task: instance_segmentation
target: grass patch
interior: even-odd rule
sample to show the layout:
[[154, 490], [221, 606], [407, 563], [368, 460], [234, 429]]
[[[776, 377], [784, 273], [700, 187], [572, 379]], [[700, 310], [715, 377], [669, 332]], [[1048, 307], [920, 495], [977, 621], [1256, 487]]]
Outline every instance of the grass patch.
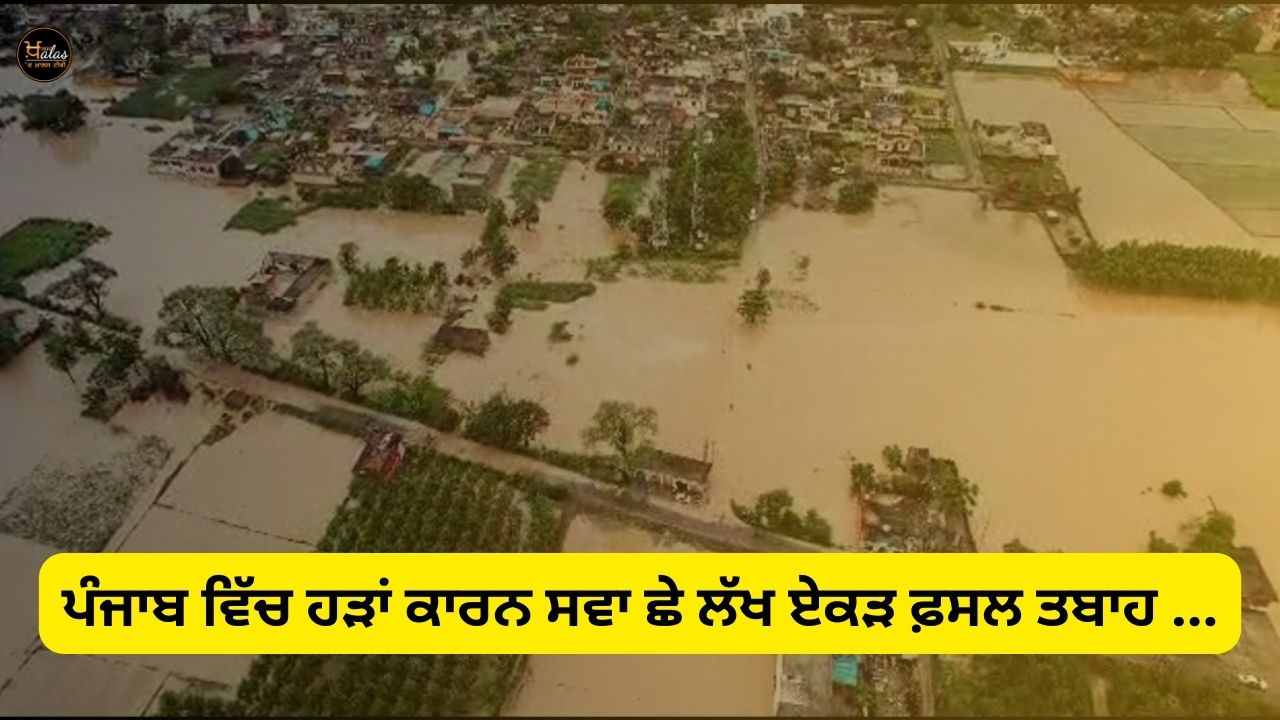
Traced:
[[1055, 162], [991, 156], [982, 156], [981, 162], [983, 175], [994, 192], [997, 206], [1026, 210], [1036, 210], [1042, 207], [1069, 204], [1073, 192], [1064, 174]]
[[195, 107], [203, 105], [214, 105], [238, 100], [234, 86], [243, 71], [238, 65], [206, 68], [188, 68], [172, 72], [150, 81], [134, 90], [130, 95], [109, 107], [105, 114], [124, 117], [181, 120]]
[[1145, 148], [1165, 162], [1173, 164], [1192, 163], [1213, 165], [1250, 166], [1280, 168], [1280, 143], [1276, 142], [1276, 133], [1238, 129], [1133, 125], [1124, 129]]
[[1257, 251], [1222, 247], [1185, 247], [1162, 242], [1141, 244], [1129, 241], [1106, 248], [1093, 244], [1086, 247], [1071, 260], [1072, 267], [1084, 281], [1106, 288], [1157, 295], [1176, 295], [1220, 300], [1251, 301], [1280, 305], [1280, 258], [1264, 255]]
[[615, 256], [605, 256], [589, 259], [586, 264], [586, 277], [604, 282], [617, 282], [624, 274], [628, 277], [698, 284], [719, 282], [725, 279], [724, 272], [735, 265], [735, 262], [712, 260], [675, 260], [632, 259]]
[[50, 218], [32, 218], [23, 221], [0, 236], [0, 282], [15, 281], [42, 270], [54, 267], [79, 255], [97, 240], [109, 235], [109, 231], [92, 223]]
[[242, 207], [227, 223], [223, 230], [238, 229], [249, 230], [264, 234], [271, 234], [296, 223], [297, 212], [291, 208], [287, 200], [280, 198], [257, 198]]
[[565, 165], [564, 159], [558, 155], [546, 153], [532, 156], [527, 163], [518, 170], [512, 182], [510, 193], [511, 197], [517, 200], [524, 198], [535, 202], [547, 202], [551, 200], [557, 187]]
[[569, 303], [594, 294], [597, 286], [590, 282], [564, 282], [518, 281], [506, 284], [500, 292], [517, 309], [538, 311], [547, 309], [550, 303]]
[[1233, 67], [1246, 78], [1252, 91], [1263, 103], [1272, 108], [1280, 108], [1280, 55], [1273, 54], [1242, 54], [1235, 56]]
[[926, 135], [926, 160], [927, 164], [956, 165], [964, 163], [964, 156], [959, 142], [953, 131], [929, 131]]

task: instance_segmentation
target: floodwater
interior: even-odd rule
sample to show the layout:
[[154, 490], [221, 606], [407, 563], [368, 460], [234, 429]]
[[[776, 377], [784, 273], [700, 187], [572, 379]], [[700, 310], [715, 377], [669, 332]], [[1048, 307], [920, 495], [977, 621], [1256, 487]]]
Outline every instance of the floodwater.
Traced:
[[[765, 328], [739, 332], [733, 344], [723, 405], [734, 405], [718, 419], [713, 497], [745, 496], [776, 487], [789, 487], [801, 505], [818, 507], [845, 539], [853, 532], [844, 453], [870, 460], [884, 444], [919, 445], [951, 458], [982, 488], [974, 530], [981, 548], [995, 549], [1016, 536], [1034, 548], [1091, 551], [1143, 550], [1149, 529], [1173, 536], [1182, 522], [1216, 505], [1237, 517], [1239, 542], [1256, 546], [1271, 567], [1280, 561], [1280, 533], [1272, 522], [1280, 491], [1269, 479], [1280, 467], [1280, 447], [1270, 437], [1280, 418], [1280, 378], [1272, 371], [1280, 352], [1280, 312], [1256, 307], [1107, 295], [1079, 287], [1054, 253], [1041, 227], [1027, 215], [983, 210], [974, 195], [894, 188], [870, 217], [855, 219], [785, 209], [764, 220], [748, 263], [769, 266], [779, 285], [801, 289], [820, 310], [777, 314]], [[1192, 497], [1177, 502], [1145, 491], [1175, 477], [1182, 479]], [[808, 280], [795, 284], [784, 270], [797, 254], [811, 256]], [[977, 310], [977, 300], [1016, 308], [1016, 312]]]
[[[705, 285], [634, 279], [600, 285], [596, 296], [540, 312], [515, 311], [513, 328], [481, 359], [455, 354], [439, 370], [440, 381], [468, 401], [501, 389], [545, 403], [552, 415], [547, 443], [572, 449], [600, 400], [632, 400], [658, 409], [661, 447], [715, 460], [708, 514], [727, 517], [729, 502], [784, 487], [802, 509], [815, 508], [833, 524], [838, 543], [856, 541], [856, 509], [849, 499], [845, 454], [872, 459], [884, 444], [922, 445], [951, 458], [983, 489], [974, 529], [983, 548], [994, 549], [1015, 536], [1037, 549], [1137, 550], [1153, 528], [1167, 535], [1214, 503], [1237, 517], [1240, 542], [1256, 546], [1272, 567], [1280, 556], [1280, 534], [1271, 517], [1280, 500], [1278, 445], [1280, 313], [1255, 307], [1104, 295], [1076, 285], [1033, 216], [982, 209], [972, 194], [892, 188], [871, 215], [853, 218], [781, 208], [763, 221], [739, 270], [725, 282]], [[0, 228], [34, 215], [81, 218], [106, 225], [114, 234], [89, 252], [120, 270], [107, 301], [110, 308], [151, 328], [163, 294], [184, 284], [238, 284], [251, 274], [268, 248], [333, 256], [341, 242], [357, 241], [365, 259], [445, 260], [455, 271], [459, 254], [480, 236], [482, 217], [437, 218], [380, 212], [317, 211], [274, 236], [222, 231], [223, 224], [255, 191], [201, 186], [146, 174], [146, 153], [165, 138], [130, 123], [95, 117], [86, 130], [61, 140], [9, 128], [0, 135], [0, 163], [23, 170], [0, 178]], [[1104, 243], [1135, 237], [1254, 246], [1231, 220], [1120, 130], [1082, 93], [1053, 79], [960, 74], [958, 81], [969, 117], [1006, 122], [1037, 118], [1051, 125], [1070, 181], [1083, 187], [1086, 218]], [[22, 477], [48, 452], [81, 444], [76, 393], [33, 349], [0, 374], [0, 482]], [[580, 277], [578, 260], [612, 251], [616, 241], [596, 213], [605, 178], [571, 163], [535, 231], [511, 230], [523, 254], [515, 276]], [[356, 338], [410, 370], [439, 319], [357, 311], [342, 307], [340, 275], [294, 317], [273, 321], [270, 332], [281, 343], [302, 320], [315, 319], [332, 334]], [[268, 510], [242, 482], [220, 487], [209, 473], [199, 503], [228, 499], [213, 516], [285, 538], [313, 540], [323, 518], [266, 526]], [[271, 450], [311, 449], [311, 438], [289, 433], [254, 441], [258, 419], [204, 456], [220, 471], [271, 466]], [[743, 329], [734, 312], [737, 295], [760, 265], [771, 269], [776, 287], [806, 300], [781, 306], [764, 328]], [[296, 498], [315, 490], [330, 510], [342, 494], [326, 478], [316, 487], [284, 488]], [[1192, 496], [1175, 502], [1144, 490], [1180, 477]], [[554, 320], [567, 320], [573, 341], [553, 345], [546, 336]], [[792, 278], [800, 256], [811, 258], [807, 280]], [[977, 300], [1016, 308], [1009, 313], [976, 310]], [[482, 325], [488, 290], [468, 323]], [[241, 441], [252, 444], [242, 458], [230, 457]], [[328, 448], [334, 462], [350, 450]], [[110, 431], [85, 424], [87, 436]]]
[[[686, 715], [755, 716], [772, 714], [775, 655], [706, 656], [681, 655], [661, 656], [543, 656], [529, 656], [525, 679], [504, 714], [524, 716], [601, 715]], [[564, 546], [565, 552], [692, 552], [698, 549], [607, 518], [580, 514], [573, 519], [567, 531]]]
[[[1186, 181], [1116, 126], [1089, 96], [1064, 81], [1052, 77], [995, 75], [989, 73], [957, 72], [954, 79], [968, 119], [996, 123], [1016, 123], [1033, 119], [1048, 125], [1069, 183], [1082, 188], [1082, 211], [1096, 239], [1107, 245], [1127, 240], [1166, 241], [1191, 245], [1223, 245], [1277, 252], [1276, 243], [1254, 238]], [[1131, 100], [1155, 99], [1152, 93], [1124, 96]], [[1098, 93], [1099, 84], [1090, 84], [1091, 92], [1101, 99], [1113, 99]]]

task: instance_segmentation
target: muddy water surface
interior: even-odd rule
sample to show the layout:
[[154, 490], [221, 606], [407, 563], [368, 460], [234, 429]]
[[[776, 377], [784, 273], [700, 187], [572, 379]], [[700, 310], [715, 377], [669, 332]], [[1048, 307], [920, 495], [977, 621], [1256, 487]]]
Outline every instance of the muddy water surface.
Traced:
[[[1257, 546], [1270, 566], [1280, 561], [1280, 534], [1269, 519], [1280, 504], [1280, 491], [1269, 479], [1280, 467], [1280, 447], [1269, 438], [1280, 419], [1280, 378], [1271, 370], [1280, 354], [1280, 313], [1256, 307], [1113, 297], [1079, 287], [1053, 252], [1040, 227], [1023, 215], [982, 210], [973, 195], [895, 189], [869, 219], [784, 211], [765, 220], [748, 262], [770, 267], [781, 286], [803, 291], [820, 309], [815, 312], [781, 312], [762, 330], [734, 333], [722, 406], [734, 406], [717, 417], [715, 497], [738, 497], [787, 486], [802, 504], [818, 507], [836, 526], [839, 539], [854, 535], [843, 454], [873, 459], [888, 442], [926, 446], [954, 459], [982, 489], [975, 529], [981, 546], [993, 550], [1014, 536], [1039, 549], [1132, 550], [1144, 548], [1148, 529], [1173, 535], [1184, 520], [1209, 509], [1211, 500], [1237, 517], [1240, 542]], [[1192, 497], [1177, 502], [1144, 491], [1174, 477], [1184, 480]], [[808, 280], [796, 284], [784, 271], [799, 253], [812, 257]], [[1017, 312], [977, 310], [975, 301], [1002, 304]]]
[[[508, 715], [552, 716], [557, 715], [767, 715], [772, 714], [775, 656], [564, 656], [530, 656], [522, 685], [505, 710]], [[563, 550], [570, 552], [690, 552], [695, 548], [607, 518], [579, 515], [569, 525]]]
[[1052, 133], [1062, 167], [1071, 185], [1082, 187], [1082, 211], [1096, 239], [1106, 244], [1130, 240], [1164, 240], [1192, 245], [1227, 245], [1276, 252], [1276, 244], [1253, 238], [1184, 179], [1118, 128], [1086, 94], [1056, 78], [960, 72], [954, 75], [967, 118], [996, 123], [1016, 123], [1029, 120], [1044, 122]]

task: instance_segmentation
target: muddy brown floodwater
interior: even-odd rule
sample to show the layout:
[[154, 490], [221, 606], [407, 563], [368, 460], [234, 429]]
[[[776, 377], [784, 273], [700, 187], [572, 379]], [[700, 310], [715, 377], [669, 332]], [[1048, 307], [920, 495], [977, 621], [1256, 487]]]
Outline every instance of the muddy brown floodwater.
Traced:
[[[1280, 502], [1280, 445], [1272, 437], [1280, 422], [1280, 313], [1253, 306], [1111, 296], [1077, 286], [1032, 216], [983, 209], [975, 195], [891, 187], [872, 214], [854, 218], [782, 208], [764, 219], [740, 267], [723, 283], [701, 285], [632, 278], [600, 286], [595, 296], [540, 312], [517, 311], [512, 332], [496, 339], [486, 359], [454, 355], [439, 369], [439, 379], [464, 399], [480, 399], [499, 387], [544, 402], [554, 419], [545, 439], [552, 445], [576, 449], [580, 432], [601, 399], [634, 400], [658, 409], [660, 446], [692, 456], [708, 452], [715, 462], [708, 515], [728, 516], [730, 502], [782, 487], [832, 522], [839, 544], [856, 541], [856, 511], [849, 499], [846, 454], [874, 458], [884, 444], [921, 445], [954, 459], [982, 489], [974, 530], [986, 550], [1017, 536], [1036, 549], [1138, 550], [1151, 530], [1175, 536], [1181, 523], [1215, 504], [1237, 517], [1239, 542], [1256, 546], [1273, 571], [1280, 559], [1280, 534], [1271, 517]], [[163, 293], [185, 284], [240, 284], [269, 248], [332, 255], [343, 241], [356, 241], [372, 262], [394, 254], [413, 260], [456, 259], [480, 234], [481, 217], [437, 218], [378, 212], [319, 211], [273, 237], [221, 229], [254, 191], [205, 187], [147, 175], [145, 154], [164, 138], [132, 123], [95, 117], [83, 132], [59, 140], [9, 127], [0, 136], [0, 164], [23, 169], [0, 177], [0, 228], [34, 215], [81, 218], [106, 225], [114, 234], [89, 252], [119, 269], [107, 305], [151, 328]], [[1087, 218], [1105, 243], [1132, 236], [1257, 245], [1217, 208], [1132, 141], [1077, 89], [1043, 78], [989, 78], [960, 74], [960, 90], [970, 117], [999, 121], [1041, 119], [1054, 130], [1068, 177], [1083, 188]], [[78, 443], [75, 389], [41, 367], [38, 348], [0, 375], [0, 410], [10, 453], [0, 454], [5, 484], [24, 474], [63, 437]], [[595, 211], [605, 179], [572, 162], [535, 232], [512, 231], [523, 255], [516, 276], [580, 277], [577, 261], [608, 252], [615, 242]], [[271, 324], [278, 342], [309, 317], [412, 368], [438, 319], [361, 312], [342, 307], [339, 276], [300, 315]], [[737, 296], [760, 265], [790, 297], [764, 328], [744, 329], [733, 312]], [[1192, 496], [1177, 502], [1144, 491], [1177, 477]], [[552, 345], [546, 335], [554, 321], [567, 320], [574, 341]], [[792, 277], [801, 256], [809, 256], [807, 280]], [[1016, 313], [974, 309], [977, 301], [1012, 307]], [[491, 289], [468, 321], [481, 324]]]
[[[756, 716], [772, 714], [776, 655], [687, 655], [613, 656], [543, 655], [528, 657], [523, 683], [504, 713], [519, 716], [591, 715], [602, 716], [631, 715], [683, 715]], [[694, 552], [698, 549], [607, 518], [580, 514], [571, 521], [564, 543], [565, 552]]]

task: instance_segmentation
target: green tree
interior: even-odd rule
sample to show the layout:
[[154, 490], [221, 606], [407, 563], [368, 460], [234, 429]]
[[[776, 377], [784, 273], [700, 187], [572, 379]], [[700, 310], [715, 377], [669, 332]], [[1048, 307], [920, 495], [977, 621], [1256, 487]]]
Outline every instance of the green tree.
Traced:
[[333, 389], [332, 379], [333, 369], [338, 360], [335, 356], [337, 348], [337, 340], [320, 329], [314, 321], [307, 321], [291, 338], [291, 360], [310, 373], [318, 374], [321, 384], [327, 392]]
[[438, 213], [448, 210], [449, 201], [444, 192], [428, 178], [420, 175], [397, 173], [388, 178], [386, 185], [387, 198], [391, 207], [396, 210]]
[[856, 177], [847, 181], [840, 186], [837, 197], [836, 208], [840, 213], [855, 214], [871, 209], [878, 192], [878, 186], [873, 180], [863, 177]]
[[626, 226], [635, 215], [636, 209], [634, 199], [620, 193], [606, 194], [601, 213], [609, 226], [615, 229]]
[[490, 203], [485, 226], [479, 243], [478, 254], [495, 277], [502, 278], [518, 259], [518, 251], [510, 241], [506, 231], [508, 220], [505, 205], [501, 200], [495, 200]]
[[354, 340], [337, 340], [334, 346], [334, 352], [338, 360], [334, 373], [334, 382], [342, 391], [345, 397], [357, 401], [362, 398], [363, 390], [370, 383], [389, 378], [391, 374], [390, 362], [386, 359], [362, 348]]
[[582, 433], [583, 443], [589, 447], [595, 447], [602, 444], [606, 445], [616, 453], [625, 465], [629, 465], [636, 452], [652, 446], [652, 440], [657, 431], [657, 412], [653, 408], [622, 401], [602, 401], [598, 407], [589, 426]]
[[756, 325], [765, 322], [771, 313], [772, 306], [767, 289], [771, 281], [771, 275], [767, 269], [762, 268], [757, 274], [755, 286], [744, 291], [739, 298], [738, 309], [739, 314], [747, 325]]
[[503, 391], [492, 395], [474, 411], [465, 426], [465, 435], [469, 438], [485, 444], [512, 450], [527, 447], [535, 438], [549, 427], [550, 415], [544, 407], [534, 401], [510, 399]]
[[493, 308], [486, 316], [486, 321], [490, 330], [498, 334], [505, 334], [512, 324], [512, 312], [514, 308], [514, 302], [508, 294], [499, 292], [495, 299]]
[[540, 221], [540, 209], [538, 203], [532, 198], [525, 196], [521, 196], [516, 199], [514, 213], [512, 217], [512, 222], [516, 224], [523, 224], [527, 231]]
[[64, 278], [50, 286], [46, 292], [49, 296], [76, 302], [81, 307], [87, 306], [92, 309], [95, 316], [101, 318], [105, 313], [104, 301], [108, 291], [107, 282], [117, 276], [116, 270], [105, 263], [91, 258], [77, 258], [78, 267]]
[[239, 307], [241, 294], [233, 287], [186, 286], [169, 293], [163, 300], [159, 315], [160, 324], [156, 331], [156, 340], [159, 344], [198, 350], [212, 358], [226, 362], [245, 364], [259, 364], [270, 358], [271, 342], [263, 333], [262, 320]]
[[84, 350], [73, 334], [63, 332], [55, 328], [51, 328], [44, 333], [43, 344], [46, 359], [50, 367], [65, 374], [71, 382], [73, 386], [77, 384], [72, 372], [78, 363]]
[[1218, 510], [1212, 510], [1199, 520], [1195, 526], [1193, 536], [1187, 547], [1187, 552], [1210, 553], [1226, 553], [1234, 548], [1235, 530], [1235, 522], [1233, 516]]
[[40, 94], [27, 95], [22, 102], [22, 108], [24, 115], [24, 130], [46, 130], [60, 134], [73, 131], [84, 125], [84, 118], [88, 110], [84, 102], [77, 96], [64, 89], [50, 95]]

